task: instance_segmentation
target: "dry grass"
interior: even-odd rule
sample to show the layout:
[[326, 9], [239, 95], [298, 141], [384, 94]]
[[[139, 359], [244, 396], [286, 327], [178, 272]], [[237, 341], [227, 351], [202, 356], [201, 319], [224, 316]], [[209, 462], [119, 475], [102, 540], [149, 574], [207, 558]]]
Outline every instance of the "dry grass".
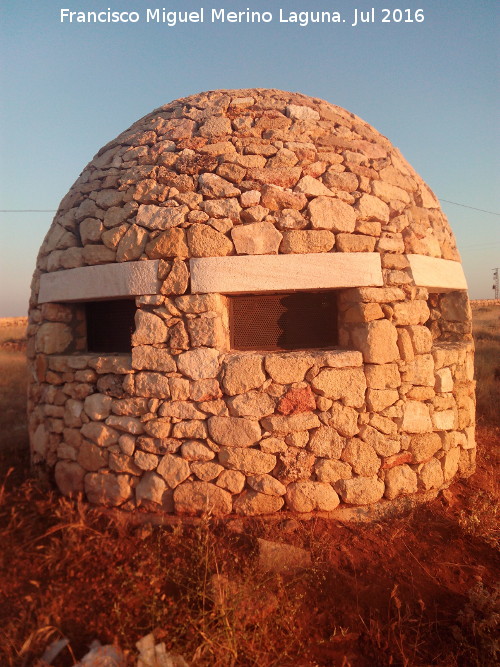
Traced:
[[482, 306], [473, 310], [473, 329], [476, 348], [475, 353], [475, 375], [477, 383], [476, 395], [477, 399], [477, 412], [478, 422], [500, 424], [500, 306]]
[[0, 318], [0, 346], [7, 341], [15, 341], [25, 339], [26, 333], [27, 321], [27, 317], [19, 317], [15, 318]]
[[[343, 525], [335, 521], [283, 519], [267, 522], [259, 519], [218, 521], [208, 518], [194, 524], [176, 523], [164, 527], [131, 523], [121, 515], [109, 515], [80, 501], [70, 501], [25, 476], [27, 444], [24, 412], [26, 373], [22, 352], [0, 350], [1, 378], [0, 517], [0, 664], [10, 667], [40, 667], [38, 660], [51, 642], [64, 636], [69, 641], [52, 666], [73, 666], [94, 639], [120, 645], [127, 653], [129, 664], [136, 664], [135, 641], [150, 632], [194, 666], [255, 667], [386, 666], [490, 667], [497, 664], [498, 645], [495, 634], [500, 612], [495, 578], [498, 570], [497, 487], [495, 480], [500, 440], [500, 428], [486, 424], [492, 388], [480, 401], [478, 473], [453, 485], [451, 495], [419, 507], [403, 517], [367, 525]], [[294, 544], [310, 551], [313, 565], [295, 573], [269, 574], [258, 568], [258, 537]], [[498, 311], [477, 311], [476, 332], [490, 337], [476, 340], [498, 350], [494, 327]], [[490, 377], [492, 364], [486, 363], [485, 378]], [[10, 465], [16, 471], [5, 477]]]
[[[259, 519], [222, 522], [207, 518], [195, 525], [139, 526], [90, 508], [87, 504], [64, 500], [30, 481], [5, 494], [0, 505], [1, 570], [9, 573], [0, 587], [0, 664], [33, 666], [50, 642], [64, 636], [70, 641], [56, 665], [73, 665], [94, 638], [119, 644], [128, 654], [133, 665], [135, 642], [150, 631], [172, 651], [182, 654], [193, 665], [277, 667], [327, 665], [447, 665], [451, 666], [495, 665], [494, 621], [498, 618], [498, 594], [495, 590], [495, 551], [491, 545], [461, 530], [459, 509], [448, 508], [438, 500], [403, 517], [365, 526], [340, 524], [323, 520], [265, 522]], [[284, 541], [310, 550], [313, 565], [298, 572], [278, 575], [264, 572], [258, 567], [257, 537]]]
[[26, 418], [27, 371], [25, 354], [23, 350], [26, 331], [26, 318], [6, 318], [0, 321], [0, 462], [0, 473], [2, 477], [11, 466], [16, 472], [16, 479], [22, 478], [28, 463], [28, 440]]

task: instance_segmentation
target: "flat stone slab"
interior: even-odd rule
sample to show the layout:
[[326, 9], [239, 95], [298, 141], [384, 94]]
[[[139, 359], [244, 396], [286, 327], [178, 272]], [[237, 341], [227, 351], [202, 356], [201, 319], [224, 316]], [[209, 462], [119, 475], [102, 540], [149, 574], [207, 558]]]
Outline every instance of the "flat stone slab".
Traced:
[[414, 254], [405, 255], [409, 262], [411, 272], [415, 285], [428, 288], [434, 292], [444, 292], [454, 290], [467, 290], [467, 283], [461, 262]]
[[67, 302], [105, 298], [116, 298], [130, 296], [153, 294], [159, 294], [161, 283], [157, 277], [159, 260], [148, 260], [89, 266], [59, 271], [43, 274], [40, 278], [40, 289], [38, 303], [57, 302]]
[[289, 544], [257, 538], [259, 550], [258, 557], [258, 565], [260, 569], [266, 572], [283, 572], [310, 567], [312, 564], [310, 553], [304, 549]]
[[191, 292], [196, 293], [233, 293], [325, 289], [383, 285], [380, 253], [360, 253], [314, 253], [295, 255], [280, 255], [238, 256], [199, 258], [190, 259], [191, 281]]

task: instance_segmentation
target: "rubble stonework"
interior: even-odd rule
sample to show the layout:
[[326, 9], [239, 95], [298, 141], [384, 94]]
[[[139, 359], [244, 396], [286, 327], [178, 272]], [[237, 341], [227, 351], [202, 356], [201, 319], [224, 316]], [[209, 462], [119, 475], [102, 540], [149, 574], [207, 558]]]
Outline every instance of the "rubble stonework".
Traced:
[[[287, 511], [299, 512], [334, 511], [337, 506], [370, 504], [447, 486], [456, 474], [469, 475], [475, 466], [473, 351], [470, 305], [464, 289], [432, 290], [415, 283], [408, 257], [418, 255], [460, 263], [454, 237], [436, 197], [390, 142], [357, 116], [321, 100], [275, 90], [212, 91], [179, 100], [153, 111], [100, 150], [63, 199], [38, 255], [30, 303], [28, 356], [30, 361], [29, 420], [33, 463], [50, 469], [62, 494], [84, 493], [90, 502], [131, 509], [141, 506], [163, 512], [255, 515]], [[191, 294], [189, 259], [232, 256], [359, 252], [379, 253], [384, 285], [338, 290], [338, 344], [336, 348], [268, 352], [231, 350], [228, 298], [220, 294]], [[40, 277], [68, 269], [157, 259], [158, 293], [135, 294], [136, 312], [131, 354], [87, 353], [85, 314], [81, 303], [39, 302]]]

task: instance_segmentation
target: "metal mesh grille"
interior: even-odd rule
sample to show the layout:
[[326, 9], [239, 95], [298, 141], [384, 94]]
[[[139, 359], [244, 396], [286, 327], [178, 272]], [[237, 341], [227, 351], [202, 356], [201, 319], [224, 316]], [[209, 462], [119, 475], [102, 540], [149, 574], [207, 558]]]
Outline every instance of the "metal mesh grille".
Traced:
[[231, 345], [233, 349], [244, 350], [283, 350], [331, 347], [338, 344], [336, 292], [298, 293], [230, 296], [231, 330]]
[[131, 352], [131, 335], [134, 329], [134, 319], [136, 308], [134, 300], [116, 300], [114, 301], [99, 301], [86, 303], [87, 343], [87, 350], [93, 352]]

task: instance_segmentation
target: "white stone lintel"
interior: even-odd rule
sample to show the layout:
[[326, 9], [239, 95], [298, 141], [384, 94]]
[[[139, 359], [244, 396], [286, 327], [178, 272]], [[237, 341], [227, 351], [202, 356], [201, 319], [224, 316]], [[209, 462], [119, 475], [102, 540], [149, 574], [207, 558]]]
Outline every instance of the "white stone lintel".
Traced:
[[363, 253], [321, 253], [270, 255], [249, 255], [190, 259], [191, 293], [238, 293], [330, 289], [369, 286], [383, 286], [380, 253]]
[[160, 292], [161, 282], [157, 278], [159, 260], [147, 260], [82, 267], [43, 274], [40, 279], [39, 303], [56, 302], [69, 302], [90, 300], [120, 298], [130, 296], [156, 294]]
[[[312, 253], [289, 255], [248, 255], [221, 257], [193, 258], [189, 260], [191, 273], [191, 293], [241, 293], [302, 290], [335, 289], [383, 285], [380, 253]], [[160, 293], [161, 281], [157, 280], [158, 260], [145, 260], [83, 267], [43, 274], [40, 279], [39, 303], [54, 302], [67, 302], [117, 298]], [[442, 292], [468, 289], [461, 262], [419, 255], [407, 254], [410, 268], [415, 285], [425, 287], [434, 292]]]
[[445, 292], [455, 290], [467, 290], [467, 283], [461, 262], [415, 254], [406, 255], [409, 262], [411, 272], [415, 285], [428, 288], [431, 292]]

